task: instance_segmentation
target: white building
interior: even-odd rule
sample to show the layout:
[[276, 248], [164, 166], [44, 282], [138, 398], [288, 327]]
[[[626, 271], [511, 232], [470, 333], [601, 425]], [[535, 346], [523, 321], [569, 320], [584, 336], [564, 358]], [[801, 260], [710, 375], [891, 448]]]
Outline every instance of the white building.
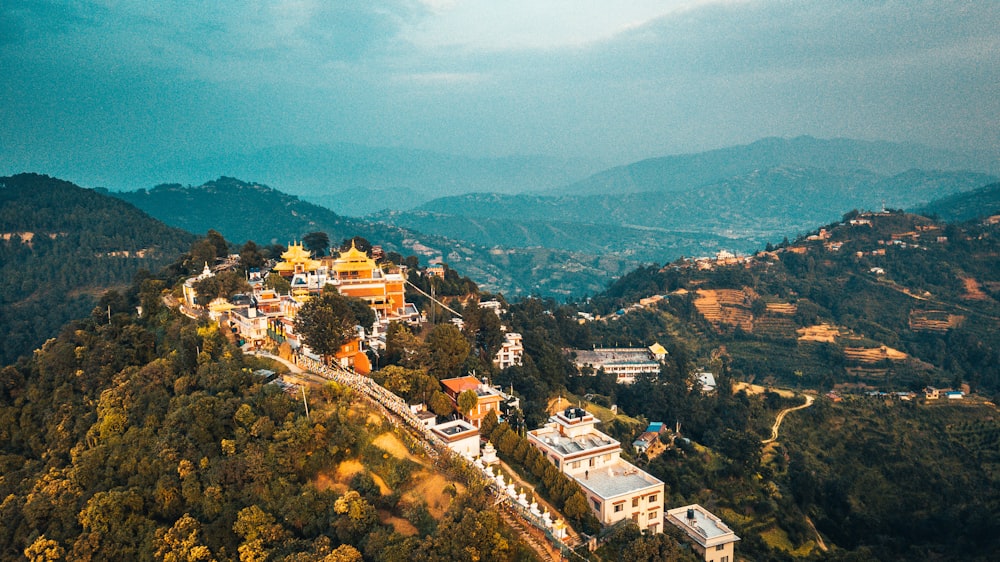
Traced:
[[595, 372], [602, 370], [606, 373], [616, 375], [616, 382], [620, 384], [632, 384], [639, 377], [645, 375], [655, 376], [659, 374], [661, 362], [666, 356], [666, 350], [659, 344], [655, 344], [647, 348], [596, 348], [592, 350], [572, 350], [576, 357], [574, 362], [578, 370], [591, 369]]
[[694, 504], [673, 509], [667, 511], [667, 521], [684, 531], [689, 538], [693, 541], [695, 550], [704, 557], [705, 562], [735, 562], [734, 550], [736, 541], [741, 540], [731, 529], [716, 516], [698, 504]]
[[521, 333], [509, 332], [505, 334], [505, 340], [492, 362], [501, 370], [513, 366], [519, 366], [523, 364], [523, 355], [524, 351]]
[[610, 525], [629, 518], [642, 529], [652, 532], [662, 532], [664, 483], [620, 458], [621, 448], [620, 443], [596, 429], [597, 418], [580, 408], [568, 408], [552, 417], [544, 427], [528, 432], [527, 437], [530, 443], [541, 451], [554, 465], [580, 485], [593, 512], [604, 525]]
[[474, 459], [480, 456], [480, 434], [478, 429], [465, 420], [458, 419], [452, 421], [436, 425], [430, 428], [432, 432], [444, 441], [450, 449], [463, 456]]

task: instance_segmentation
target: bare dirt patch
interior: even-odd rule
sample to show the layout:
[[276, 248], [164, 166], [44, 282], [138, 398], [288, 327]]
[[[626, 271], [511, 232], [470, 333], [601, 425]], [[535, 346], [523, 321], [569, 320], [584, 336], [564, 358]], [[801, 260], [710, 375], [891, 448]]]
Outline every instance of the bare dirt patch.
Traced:
[[[355, 459], [352, 459], [341, 462], [338, 466], [332, 479], [323, 472], [317, 479], [316, 486], [321, 489], [325, 489], [320, 487], [322, 482], [329, 488], [333, 489], [342, 493], [346, 492], [349, 488], [348, 484], [355, 475], [364, 472], [368, 472], [364, 465], [359, 461]], [[369, 472], [369, 474], [379, 488], [382, 495], [387, 495], [392, 493], [392, 489], [388, 487], [383, 479], [376, 474]]]
[[963, 277], [962, 280], [965, 290], [964, 299], [969, 300], [985, 300], [988, 298], [986, 294], [982, 289], [977, 281], [973, 278]]
[[733, 382], [733, 392], [735, 393], [745, 389], [749, 395], [763, 394], [768, 391], [774, 392], [783, 397], [794, 397], [795, 395], [794, 391], [772, 388], [767, 388], [763, 386], [742, 382]]
[[412, 479], [414, 486], [402, 495], [404, 499], [415, 503], [422, 501], [426, 503], [428, 511], [437, 520], [441, 520], [452, 501], [452, 497], [443, 491], [448, 484], [453, 484], [460, 495], [465, 489], [463, 484], [451, 482], [442, 475], [423, 470], [413, 475]]
[[835, 342], [836, 337], [840, 336], [840, 330], [835, 326], [828, 324], [821, 324], [813, 326], [798, 329], [799, 340], [806, 341], [827, 342], [831, 343]]
[[397, 436], [390, 432], [385, 432], [375, 438], [372, 442], [373, 445], [385, 451], [398, 459], [405, 459], [410, 460], [419, 464], [423, 464], [423, 462], [411, 453]]

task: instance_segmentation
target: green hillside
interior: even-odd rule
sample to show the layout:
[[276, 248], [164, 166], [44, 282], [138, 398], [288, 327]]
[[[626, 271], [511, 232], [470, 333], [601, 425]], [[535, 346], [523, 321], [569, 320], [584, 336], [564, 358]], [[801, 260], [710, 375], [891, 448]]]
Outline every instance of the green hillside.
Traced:
[[425, 235], [413, 230], [341, 216], [329, 210], [263, 185], [243, 182], [232, 178], [221, 178], [198, 187], [162, 185], [152, 189], [114, 194], [169, 224], [196, 232], [214, 229], [235, 241], [253, 240], [260, 244], [287, 244], [310, 232], [323, 231], [335, 242], [358, 235], [379, 243], [386, 250], [419, 257], [424, 264], [440, 260], [456, 267], [488, 291], [501, 292], [510, 296], [537, 294], [565, 297], [600, 291], [615, 276], [622, 274], [635, 265], [635, 261], [615, 256], [601, 257], [597, 255], [546, 248], [527, 248], [483, 246], [440, 235]]
[[101, 294], [108, 289], [129, 286], [139, 270], [155, 271], [176, 259], [196, 239], [193, 235], [165, 225], [126, 203], [112, 197], [43, 175], [23, 174], [0, 179], [0, 290], [0, 362], [10, 362], [20, 355], [27, 354], [55, 335], [66, 321], [89, 315]]
[[199, 324], [166, 309], [148, 309], [141, 320], [126, 312], [114, 314], [111, 322], [86, 320], [69, 325], [29, 360], [0, 369], [0, 559], [6, 560], [331, 560], [452, 560], [473, 551], [480, 560], [533, 560], [533, 554], [507, 525], [482, 488], [464, 478], [460, 468], [405, 448], [407, 438], [347, 388], [328, 382], [290, 395], [254, 371], [281, 366], [243, 355], [216, 325]]
[[914, 212], [924, 215], [937, 217], [941, 220], [952, 222], [960, 222], [1000, 213], [1000, 183], [995, 183], [967, 192], [956, 194], [933, 201], [914, 210]]

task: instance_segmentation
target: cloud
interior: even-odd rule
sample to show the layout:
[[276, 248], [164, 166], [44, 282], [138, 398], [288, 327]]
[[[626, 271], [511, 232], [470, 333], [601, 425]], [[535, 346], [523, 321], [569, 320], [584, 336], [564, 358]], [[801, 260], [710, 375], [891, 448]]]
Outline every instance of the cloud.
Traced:
[[853, 136], [966, 147], [996, 147], [1000, 140], [1000, 97], [993, 91], [1000, 80], [1000, 3], [943, 0], [709, 1], [463, 0], [386, 1], [262, 0], [251, 3], [125, 0], [14, 2], [0, 6], [0, 65], [6, 72], [0, 87], [0, 158], [28, 168], [83, 159], [118, 163], [254, 150], [275, 144], [311, 144], [342, 141], [484, 155], [540, 153], [589, 156], [616, 162], [740, 143], [771, 135]]

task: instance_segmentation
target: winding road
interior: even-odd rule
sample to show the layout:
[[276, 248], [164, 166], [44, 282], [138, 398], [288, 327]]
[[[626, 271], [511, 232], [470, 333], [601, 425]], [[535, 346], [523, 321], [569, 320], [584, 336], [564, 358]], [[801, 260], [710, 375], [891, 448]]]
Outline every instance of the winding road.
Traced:
[[762, 440], [762, 444], [770, 444], [778, 439], [780, 425], [788, 413], [793, 411], [803, 409], [811, 406], [815, 399], [812, 395], [805, 394], [805, 398], [806, 402], [801, 405], [784, 409], [779, 412], [771, 429], [771, 437], [768, 439]]

